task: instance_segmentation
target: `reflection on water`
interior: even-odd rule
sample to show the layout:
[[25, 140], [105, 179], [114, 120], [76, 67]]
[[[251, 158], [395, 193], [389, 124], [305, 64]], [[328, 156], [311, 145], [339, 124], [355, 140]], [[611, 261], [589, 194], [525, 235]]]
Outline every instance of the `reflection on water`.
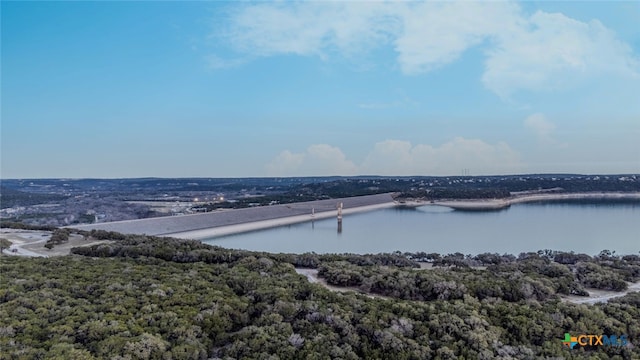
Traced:
[[427, 213], [446, 213], [454, 211], [453, 209], [448, 207], [443, 206], [425, 205], [427, 206], [423, 206], [415, 208], [416, 211]]
[[467, 254], [490, 252], [518, 254], [522, 252], [546, 249], [581, 252], [593, 255], [604, 249], [616, 250], [620, 254], [637, 254], [640, 250], [640, 203], [589, 202], [585, 203], [535, 203], [514, 205], [505, 211], [473, 212], [454, 211], [445, 207], [429, 205], [413, 209], [407, 208], [394, 208], [344, 216], [342, 234], [337, 234], [337, 219], [327, 219], [207, 240], [205, 242], [225, 247], [274, 252], [361, 253], [371, 253], [399, 251], [419, 251], [445, 253], [461, 252]]

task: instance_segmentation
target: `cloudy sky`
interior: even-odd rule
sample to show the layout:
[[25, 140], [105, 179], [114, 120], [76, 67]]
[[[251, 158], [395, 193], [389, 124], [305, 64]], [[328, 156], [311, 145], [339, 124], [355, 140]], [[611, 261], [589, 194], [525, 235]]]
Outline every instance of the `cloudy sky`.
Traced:
[[460, 175], [465, 169], [470, 175], [532, 173], [640, 173], [640, 21], [640, 2], [354, 2], [21, 2], [1, 2], [2, 49], [1, 178], [58, 177], [210, 177], [344, 175]]

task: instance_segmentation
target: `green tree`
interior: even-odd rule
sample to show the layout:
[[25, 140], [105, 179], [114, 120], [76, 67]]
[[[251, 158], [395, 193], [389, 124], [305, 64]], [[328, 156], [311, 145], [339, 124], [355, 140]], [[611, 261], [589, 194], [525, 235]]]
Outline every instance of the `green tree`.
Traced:
[[12, 245], [11, 241], [8, 240], [4, 238], [0, 238], [0, 253], [3, 253], [4, 249], [7, 249]]

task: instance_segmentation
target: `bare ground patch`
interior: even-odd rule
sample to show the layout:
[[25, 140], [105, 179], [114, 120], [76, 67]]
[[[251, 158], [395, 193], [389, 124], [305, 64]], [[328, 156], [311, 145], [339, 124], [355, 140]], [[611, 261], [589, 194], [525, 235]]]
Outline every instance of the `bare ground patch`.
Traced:
[[363, 291], [356, 287], [344, 287], [331, 285], [327, 283], [325, 279], [320, 278], [318, 275], [318, 269], [299, 268], [294, 269], [298, 274], [306, 276], [309, 282], [318, 284], [326, 288], [331, 291], [338, 292], [353, 292], [361, 294], [367, 296], [371, 298], [390, 299], [389, 297], [384, 296], [372, 293], [367, 293]]
[[569, 296], [563, 297], [564, 301], [577, 304], [592, 304], [606, 302], [610, 300], [615, 298], [624, 296], [631, 292], [640, 291], [640, 281], [635, 283], [628, 283], [628, 287], [627, 290], [621, 291], [610, 291], [591, 288], [587, 288], [585, 289], [590, 295], [586, 297], [580, 296]]
[[74, 247], [87, 246], [103, 243], [110, 243], [110, 240], [97, 240], [90, 237], [86, 239], [83, 235], [74, 234], [70, 234], [68, 242], [56, 245], [51, 250], [43, 247], [51, 237], [52, 232], [48, 231], [20, 230], [12, 229], [1, 229], [0, 236], [5, 238], [12, 242], [11, 247], [3, 252], [8, 255], [40, 257], [62, 256], [70, 254], [70, 249]]

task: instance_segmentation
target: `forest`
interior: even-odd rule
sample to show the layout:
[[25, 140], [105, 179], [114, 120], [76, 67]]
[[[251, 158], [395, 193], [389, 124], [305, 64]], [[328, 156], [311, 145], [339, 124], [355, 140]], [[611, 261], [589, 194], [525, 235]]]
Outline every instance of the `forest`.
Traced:
[[[560, 295], [586, 295], [589, 288], [624, 290], [628, 282], [640, 279], [640, 256], [632, 255], [620, 256], [605, 250], [596, 256], [548, 251], [515, 255], [487, 254], [472, 255], [454, 254], [399, 253], [367, 255], [343, 254], [275, 254], [226, 249], [188, 240], [92, 231], [87, 237], [115, 240], [111, 243], [74, 248], [70, 256], [47, 258], [0, 257], [0, 359], [210, 359], [526, 359], [551, 358], [580, 359], [639, 359], [640, 349], [635, 345], [640, 337], [640, 293], [634, 293], [596, 305], [580, 305], [565, 302]], [[576, 346], [573, 350], [561, 344], [565, 334], [627, 335], [627, 346]], [[349, 292], [333, 292], [295, 272], [295, 268], [314, 268], [327, 283], [357, 289]], [[430, 269], [421, 269], [419, 262], [429, 261]]]

